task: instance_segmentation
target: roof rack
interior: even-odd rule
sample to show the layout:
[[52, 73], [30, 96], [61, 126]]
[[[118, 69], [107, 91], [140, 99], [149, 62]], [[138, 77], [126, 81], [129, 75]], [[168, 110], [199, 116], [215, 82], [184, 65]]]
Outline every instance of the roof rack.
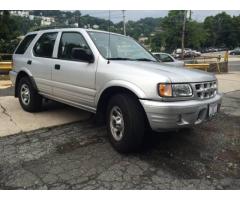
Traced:
[[43, 26], [35, 28], [33, 31], [37, 31], [44, 30], [53, 29], [68, 28], [78, 28], [76, 26], [72, 25], [73, 26], [67, 25], [69, 26]]

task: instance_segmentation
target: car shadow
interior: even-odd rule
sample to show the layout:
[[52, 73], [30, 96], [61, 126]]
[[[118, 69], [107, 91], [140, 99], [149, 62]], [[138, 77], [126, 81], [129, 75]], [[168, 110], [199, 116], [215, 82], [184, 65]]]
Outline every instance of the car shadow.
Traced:
[[72, 108], [72, 107], [62, 103], [51, 100], [45, 100], [44, 98], [41, 111], [43, 112], [45, 111], [56, 110], [66, 108]]
[[208, 147], [206, 145], [203, 138], [201, 136], [194, 128], [186, 128], [176, 131], [158, 133], [150, 131], [144, 142], [143, 147], [140, 152], [135, 154], [139, 159], [149, 164], [153, 167], [157, 169], [161, 169], [167, 171], [174, 176], [185, 179], [198, 179], [204, 177], [208, 174], [207, 166], [212, 158], [203, 158], [202, 156]]

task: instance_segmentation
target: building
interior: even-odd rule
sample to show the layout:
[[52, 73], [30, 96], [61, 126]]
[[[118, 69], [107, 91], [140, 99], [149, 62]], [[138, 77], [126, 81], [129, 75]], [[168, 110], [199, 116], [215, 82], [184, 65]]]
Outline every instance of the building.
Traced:
[[99, 29], [99, 25], [94, 24], [93, 27], [93, 29]]
[[16, 11], [12, 10], [14, 11], [10, 11], [10, 14], [14, 16], [27, 17], [29, 17], [29, 11], [24, 11], [18, 10], [20, 11]]
[[34, 20], [35, 16], [33, 15], [29, 15], [29, 19], [32, 20]]
[[148, 40], [149, 38], [148, 37], [140, 36], [138, 39], [138, 40], [141, 44], [145, 44]]
[[52, 17], [48, 17], [40, 16], [42, 17], [37, 17], [41, 19], [41, 26], [48, 26], [55, 22], [55, 19]]

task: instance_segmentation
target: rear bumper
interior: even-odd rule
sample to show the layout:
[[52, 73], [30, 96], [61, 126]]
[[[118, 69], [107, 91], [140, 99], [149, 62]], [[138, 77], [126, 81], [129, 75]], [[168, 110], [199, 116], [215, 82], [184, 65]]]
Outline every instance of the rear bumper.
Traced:
[[141, 103], [146, 113], [149, 123], [151, 127], [154, 131], [160, 131], [174, 129], [196, 125], [201, 123], [208, 119], [208, 110], [209, 104], [218, 104], [218, 111], [220, 108], [222, 99], [222, 95], [218, 94], [213, 98], [205, 100], [192, 100], [188, 101], [168, 102], [162, 102], [147, 100], [140, 100]]
[[18, 72], [12, 71], [9, 72], [10, 79], [13, 85], [15, 85], [16, 81], [17, 73]]

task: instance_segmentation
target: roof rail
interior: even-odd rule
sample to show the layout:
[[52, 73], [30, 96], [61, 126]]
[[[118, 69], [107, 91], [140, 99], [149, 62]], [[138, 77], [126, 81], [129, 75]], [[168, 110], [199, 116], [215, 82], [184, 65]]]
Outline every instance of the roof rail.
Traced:
[[68, 25], [64, 26], [43, 26], [35, 28], [33, 31], [37, 31], [44, 30], [53, 29], [68, 28], [78, 28], [76, 26], [72, 25], [73, 26], [70, 25], [66, 26]]

